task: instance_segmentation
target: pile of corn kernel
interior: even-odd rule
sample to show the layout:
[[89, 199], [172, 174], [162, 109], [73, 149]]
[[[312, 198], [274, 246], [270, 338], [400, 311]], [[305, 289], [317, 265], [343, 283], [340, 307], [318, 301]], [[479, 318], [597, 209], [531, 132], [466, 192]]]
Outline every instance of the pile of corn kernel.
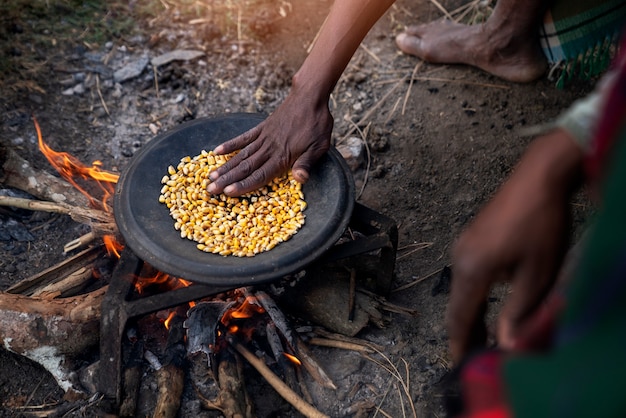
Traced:
[[275, 179], [267, 186], [238, 198], [229, 197], [223, 194], [213, 195], [206, 190], [210, 182], [209, 174], [230, 159], [235, 154], [219, 155], [204, 150], [198, 155], [193, 157], [185, 156], [176, 167], [169, 165], [167, 174], [161, 179], [162, 187], [159, 201], [167, 206], [174, 221], [174, 228], [180, 232], [180, 236], [196, 242], [199, 250], [224, 256], [250, 257], [273, 248], [278, 244], [291, 238], [304, 225], [306, 204], [300, 183], [293, 179], [291, 173]]

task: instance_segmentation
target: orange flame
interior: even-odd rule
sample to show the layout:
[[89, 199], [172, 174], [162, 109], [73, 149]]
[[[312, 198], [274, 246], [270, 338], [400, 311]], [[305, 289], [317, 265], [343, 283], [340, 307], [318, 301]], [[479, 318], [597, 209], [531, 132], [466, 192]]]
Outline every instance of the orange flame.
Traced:
[[265, 311], [262, 307], [253, 302], [247, 297], [244, 301], [240, 306], [229, 311], [225, 313], [221, 321], [225, 324], [229, 323], [231, 319], [244, 319], [252, 317], [256, 314], [264, 313]]
[[[174, 277], [168, 274], [158, 271], [153, 275], [149, 277], [138, 277], [135, 283], [135, 289], [137, 293], [142, 294], [147, 287], [155, 285], [163, 285], [167, 288], [171, 290], [190, 286], [192, 282], [179, 278]], [[189, 301], [191, 307], [194, 303]]]
[[106, 249], [109, 256], [114, 256], [119, 259], [121, 256], [121, 252], [123, 249], [123, 245], [116, 240], [113, 236], [109, 235], [103, 236], [103, 241]]
[[[37, 121], [33, 116], [33, 121], [37, 132], [38, 144], [41, 151], [53, 167], [58, 171], [61, 176], [69, 182], [89, 199], [90, 204], [95, 208], [99, 208], [106, 211], [110, 211], [107, 201], [114, 191], [114, 184], [119, 180], [119, 175], [105, 170], [100, 169], [102, 162], [98, 161], [94, 161], [91, 167], [87, 167], [79, 161], [73, 156], [65, 152], [58, 152], [51, 149], [43, 140], [41, 130]], [[78, 177], [84, 180], [95, 180], [103, 195], [99, 202], [88, 192], [76, 182], [75, 177]]]
[[[94, 161], [91, 167], [86, 166], [73, 156], [65, 152], [59, 152], [55, 151], [44, 142], [40, 126], [34, 116], [33, 121], [37, 134], [39, 149], [50, 163], [64, 179], [70, 183], [88, 199], [90, 204], [93, 208], [100, 209], [110, 213], [111, 210], [107, 202], [110, 197], [114, 192], [115, 185], [119, 179], [119, 175], [101, 169], [102, 161]], [[118, 259], [123, 246], [115, 240], [115, 237], [107, 235], [102, 238], [109, 255], [115, 255]], [[102, 195], [100, 202], [90, 194], [85, 188], [80, 186], [76, 180], [76, 178], [88, 181], [93, 180], [100, 189]]]
[[176, 312], [175, 311], [171, 311], [168, 316], [168, 317], [164, 322], [164, 324], [165, 328], [169, 330], [169, 326], [171, 321], [174, 317], [176, 314]]
[[283, 353], [284, 356], [293, 363], [297, 365], [298, 366], [302, 365], [301, 361], [296, 357], [288, 353]]
[[[71, 184], [86, 197], [93, 208], [111, 212], [108, 200], [114, 194], [115, 185], [119, 179], [119, 175], [102, 169], [102, 161], [95, 160], [90, 167], [83, 164], [75, 157], [68, 153], [55, 151], [44, 142], [40, 126], [34, 116], [33, 120], [37, 135], [39, 148], [49, 162], [65, 180]], [[146, 287], [156, 284], [166, 284], [171, 289], [189, 286], [192, 282], [172, 277], [167, 274], [159, 272], [151, 278], [139, 278], [135, 284], [136, 291], [141, 294]], [[120, 258], [124, 246], [111, 235], [104, 235], [103, 241], [109, 255]], [[99, 200], [78, 183], [78, 179], [93, 184], [100, 189], [101, 196]], [[194, 306], [195, 302], [190, 302], [189, 306]]]

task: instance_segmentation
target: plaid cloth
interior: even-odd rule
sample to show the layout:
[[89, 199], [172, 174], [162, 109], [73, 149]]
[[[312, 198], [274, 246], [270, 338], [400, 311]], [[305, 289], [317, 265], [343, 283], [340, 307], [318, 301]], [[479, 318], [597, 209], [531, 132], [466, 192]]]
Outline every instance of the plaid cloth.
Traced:
[[585, 79], [589, 79], [600, 74], [607, 69], [614, 54], [619, 35], [626, 19], [626, 0], [578, 0], [574, 2], [568, 1], [555, 1], [553, 5], [545, 15], [543, 26], [540, 30], [540, 40], [543, 51], [552, 67], [551, 75], [557, 74], [557, 86], [562, 87], [575, 76]]

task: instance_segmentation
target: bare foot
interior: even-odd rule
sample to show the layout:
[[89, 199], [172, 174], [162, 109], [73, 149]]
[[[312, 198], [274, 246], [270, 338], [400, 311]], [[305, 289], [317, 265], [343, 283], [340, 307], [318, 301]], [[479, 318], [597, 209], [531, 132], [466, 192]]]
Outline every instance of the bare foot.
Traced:
[[516, 36], [499, 31], [490, 31], [486, 25], [467, 25], [446, 21], [439, 21], [423, 25], [410, 27], [396, 37], [396, 44], [404, 53], [416, 56], [428, 62], [444, 64], [467, 64], [481, 69], [502, 79], [514, 82], [529, 82], [535, 80], [543, 75], [547, 68], [547, 62], [538, 43], [534, 42], [533, 38]]

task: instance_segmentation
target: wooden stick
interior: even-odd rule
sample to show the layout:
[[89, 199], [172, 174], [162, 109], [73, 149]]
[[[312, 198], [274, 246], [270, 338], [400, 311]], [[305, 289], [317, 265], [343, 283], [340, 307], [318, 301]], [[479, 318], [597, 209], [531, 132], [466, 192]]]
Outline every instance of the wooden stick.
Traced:
[[169, 418], [176, 417], [180, 408], [180, 401], [183, 389], [184, 374], [183, 370], [172, 364], [161, 367], [157, 372], [157, 377], [158, 395], [157, 402], [153, 416], [155, 418]]
[[239, 343], [232, 341], [231, 342], [232, 347], [243, 356], [265, 379], [282, 397], [306, 417], [317, 418], [328, 417], [328, 416], [319, 411], [299, 396], [272, 372], [267, 365]]
[[392, 293], [404, 290], [420, 283], [432, 277], [443, 270], [443, 267], [442, 267], [428, 274], [427, 275], [417, 279], [412, 282], [408, 283], [397, 288], [391, 290]]
[[85, 234], [78, 238], [67, 243], [64, 247], [63, 253], [67, 253], [77, 249], [85, 246], [89, 244], [95, 240], [98, 236], [92, 231], [88, 232], [90, 233]]
[[241, 357], [234, 350], [228, 349], [220, 353], [216, 380], [218, 384], [219, 391], [215, 400], [206, 399], [203, 394], [197, 390], [198, 397], [206, 409], [212, 409], [221, 411], [224, 416], [228, 418], [254, 418], [253, 408], [243, 381], [243, 374], [240, 365], [242, 362]]
[[90, 209], [86, 207], [80, 207], [74, 206], [64, 203], [34, 200], [7, 196], [0, 196], [0, 206], [10, 206], [30, 210], [64, 214], [69, 216], [74, 220], [80, 223], [90, 225], [95, 231], [106, 234], [117, 234], [117, 227], [113, 215], [107, 212], [95, 209]]
[[104, 247], [101, 245], [93, 247], [87, 249], [45, 270], [27, 278], [13, 285], [6, 290], [7, 293], [31, 295], [40, 288], [65, 278], [74, 272], [91, 264], [104, 253]]
[[44, 171], [34, 169], [29, 162], [24, 159], [14, 151], [9, 149], [4, 152], [0, 148], [0, 183], [29, 193], [39, 199], [62, 203], [79, 207], [88, 207], [88, 199], [67, 182]]
[[297, 343], [296, 352], [298, 358], [307, 371], [316, 382], [327, 388], [335, 390], [337, 388], [333, 381], [312, 356], [304, 343], [300, 338], [297, 338]]
[[137, 400], [139, 395], [141, 384], [141, 379], [143, 372], [143, 343], [140, 341], [135, 341], [132, 346], [125, 370], [124, 370], [122, 403], [119, 409], [119, 417], [135, 417], [136, 415]]
[[326, 330], [320, 327], [316, 327], [314, 330], [314, 333], [321, 336], [331, 340], [340, 341], [367, 347], [376, 351], [381, 351], [385, 348], [369, 341], [347, 336], [342, 334], [334, 333]]
[[348, 321], [354, 321], [355, 307], [356, 285], [356, 269], [352, 268], [350, 271], [349, 289], [348, 312]]
[[314, 345], [326, 347], [337, 348], [341, 349], [367, 353], [374, 353], [375, 350], [365, 346], [358, 344], [343, 341], [321, 338], [314, 337], [310, 339], [309, 338], [308, 343]]
[[93, 278], [93, 266], [86, 267], [83, 267], [73, 272], [65, 278], [61, 280], [46, 286], [33, 292], [32, 297], [41, 297], [47, 299], [52, 299], [62, 297], [68, 297], [76, 295], [88, 285]]

